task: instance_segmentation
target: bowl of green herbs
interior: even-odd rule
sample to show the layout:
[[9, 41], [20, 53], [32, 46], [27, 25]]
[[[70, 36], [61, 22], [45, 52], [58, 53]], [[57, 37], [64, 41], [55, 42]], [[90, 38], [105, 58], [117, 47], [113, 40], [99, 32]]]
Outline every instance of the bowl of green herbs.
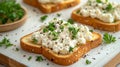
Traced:
[[14, 0], [0, 0], [0, 32], [3, 32], [13, 30], [23, 25], [25, 22], [27, 18], [27, 13], [26, 9], [19, 4], [15, 2], [17, 1]]

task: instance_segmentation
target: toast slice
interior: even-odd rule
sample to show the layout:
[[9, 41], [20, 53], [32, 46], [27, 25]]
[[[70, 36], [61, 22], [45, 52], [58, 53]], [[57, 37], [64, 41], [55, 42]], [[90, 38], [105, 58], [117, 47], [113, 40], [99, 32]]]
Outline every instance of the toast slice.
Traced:
[[38, 8], [44, 13], [50, 13], [58, 11], [64, 9], [75, 6], [76, 5], [80, 3], [80, 0], [67, 0], [63, 2], [55, 4], [56, 3], [50, 3], [42, 4], [44, 3], [39, 3], [38, 0], [23, 0], [24, 2], [30, 5]]
[[57, 64], [64, 65], [64, 66], [72, 64], [79, 60], [79, 58], [80, 58], [93, 48], [94, 48], [100, 45], [102, 41], [102, 38], [100, 34], [93, 32], [92, 35], [93, 33], [93, 37], [92, 41], [87, 41], [86, 44], [85, 44], [78, 46], [75, 48], [74, 49], [72, 53], [66, 55], [62, 55], [54, 53], [51, 49], [45, 47], [35, 44], [30, 41], [30, 36], [31, 38], [32, 33], [25, 36], [20, 39], [21, 48], [24, 50], [35, 53], [40, 54], [41, 54], [48, 59], [53, 62]]
[[98, 19], [89, 17], [85, 17], [78, 14], [77, 13], [77, 12], [79, 9], [75, 10], [72, 12], [71, 18], [76, 21], [81, 23], [84, 24], [92, 26], [97, 29], [103, 30], [111, 32], [116, 32], [120, 30], [120, 21], [118, 21], [114, 23], [106, 23]]

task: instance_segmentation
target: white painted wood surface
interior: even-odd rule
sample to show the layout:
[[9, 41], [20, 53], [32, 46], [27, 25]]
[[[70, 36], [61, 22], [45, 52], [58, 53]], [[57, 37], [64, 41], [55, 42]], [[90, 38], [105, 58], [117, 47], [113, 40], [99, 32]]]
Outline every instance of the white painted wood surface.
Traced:
[[[17, 0], [21, 5], [27, 8], [28, 12], [28, 19], [25, 24], [21, 27], [13, 31], [6, 32], [4, 33], [0, 33], [0, 40], [4, 38], [5, 37], [9, 38], [12, 43], [16, 45], [17, 46], [13, 46], [7, 49], [4, 48], [6, 47], [0, 47], [0, 53], [1, 53], [19, 62], [24, 64], [29, 67], [61, 67], [61, 66], [51, 62], [47, 60], [45, 60], [41, 62], [37, 62], [35, 61], [36, 57], [36, 56], [40, 56], [38, 54], [28, 53], [30, 52], [23, 51], [20, 47], [19, 39], [23, 36], [39, 29], [39, 26], [43, 23], [41, 22], [40, 21], [40, 16], [44, 15], [46, 15], [42, 13], [37, 9], [23, 3], [22, 0]], [[84, 58], [81, 58], [79, 61], [72, 65], [66, 67], [102, 67], [118, 53], [120, 52], [120, 32], [115, 32], [117, 33], [110, 33], [117, 38], [117, 41], [115, 43], [107, 44], [102, 44], [98, 47], [92, 50], [85, 55], [88, 55]], [[49, 16], [47, 20], [44, 22], [47, 22], [53, 18], [57, 17], [56, 15], [57, 13], [61, 13], [62, 14], [61, 17], [59, 17], [57, 18], [61, 18], [65, 20], [66, 20], [71, 17], [70, 16], [72, 11], [77, 8], [81, 5], [82, 5], [87, 1], [85, 0], [81, 0], [81, 1], [80, 5], [77, 6], [72, 8], [63, 10], [55, 13], [49, 14], [48, 14]], [[86, 65], [85, 63], [86, 59], [90, 60], [93, 62], [89, 65]], [[95, 30], [97, 32], [101, 33], [101, 34], [105, 33], [105, 31]], [[32, 56], [32, 59], [29, 61], [26, 59], [30, 56]], [[16, 47], [17, 48], [21, 49], [19, 51], [15, 51]], [[112, 0], [118, 2], [120, 3], [119, 0]], [[93, 29], [92, 27], [89, 28]], [[23, 57], [24, 56], [26, 57]]]

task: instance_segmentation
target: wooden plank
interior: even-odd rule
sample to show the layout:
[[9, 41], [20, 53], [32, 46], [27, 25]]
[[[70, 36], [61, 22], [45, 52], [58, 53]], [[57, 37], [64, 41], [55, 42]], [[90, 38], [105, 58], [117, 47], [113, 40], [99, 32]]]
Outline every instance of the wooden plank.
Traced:
[[6, 66], [7, 67], [26, 67], [26, 66], [10, 58], [1, 54], [0, 55], [0, 64], [2, 64]]
[[104, 67], [116, 67], [119, 63], [120, 65], [120, 53], [117, 55], [111, 60], [106, 64], [105, 65]]

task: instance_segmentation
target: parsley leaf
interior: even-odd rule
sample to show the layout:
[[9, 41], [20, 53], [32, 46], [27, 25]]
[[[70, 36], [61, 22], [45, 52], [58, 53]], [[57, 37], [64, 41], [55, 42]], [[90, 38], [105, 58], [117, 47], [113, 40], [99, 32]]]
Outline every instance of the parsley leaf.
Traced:
[[46, 20], [48, 16], [49, 15], [45, 15], [41, 17], [40, 18], [42, 22]]
[[28, 60], [29, 62], [32, 58], [32, 56], [29, 56]]
[[4, 46], [3, 45], [7, 48], [12, 46], [13, 44], [10, 43], [9, 38], [8, 40], [5, 36], [4, 39], [0, 42], [0, 46]]
[[65, 27], [61, 25], [60, 28], [62, 32], [64, 28]]
[[32, 39], [33, 43], [35, 43], [35, 44], [39, 41], [35, 38]]
[[36, 61], [40, 62], [44, 60], [43, 59], [42, 56], [37, 56]]
[[60, 17], [62, 15], [59, 13], [57, 13], [57, 16]]
[[114, 9], [112, 5], [112, 4], [109, 3], [105, 9], [105, 10], [109, 11], [114, 10]]
[[93, 32], [93, 30], [88, 30], [91, 32]]
[[69, 47], [69, 52], [73, 52], [74, 47], [73, 49], [73, 47]]
[[19, 48], [16, 48], [16, 51], [19, 51]]
[[77, 29], [73, 27], [69, 27], [69, 30], [72, 34], [72, 39], [75, 39], [77, 34], [79, 30], [80, 29]]
[[103, 37], [104, 42], [108, 44], [109, 44], [116, 41], [116, 37], [114, 37], [111, 35], [107, 33], [105, 33]]
[[74, 22], [74, 20], [72, 19], [68, 19], [68, 21], [67, 22], [71, 24], [75, 23]]
[[86, 60], [86, 64], [91, 64], [91, 61], [90, 60]]
[[100, 0], [96, 0], [97, 3], [102, 3], [102, 1]]
[[50, 33], [54, 36], [52, 40], [57, 40], [59, 35], [59, 33], [54, 31]]

